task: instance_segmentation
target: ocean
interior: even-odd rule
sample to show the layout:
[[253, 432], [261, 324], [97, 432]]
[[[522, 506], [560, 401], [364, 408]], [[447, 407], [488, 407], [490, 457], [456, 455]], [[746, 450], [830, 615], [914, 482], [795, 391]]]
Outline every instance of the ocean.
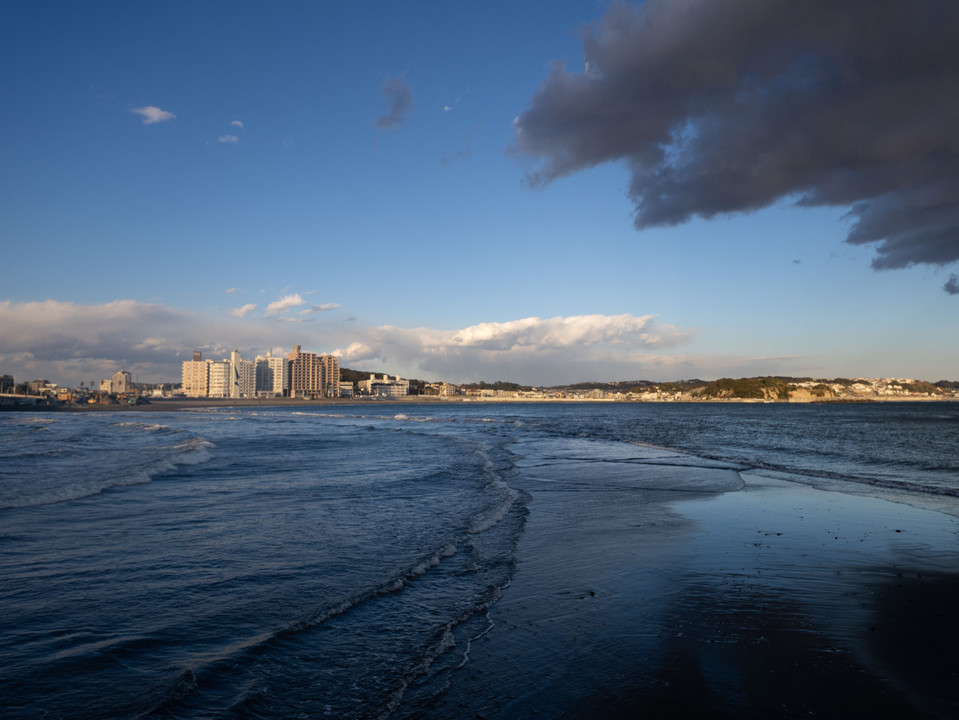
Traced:
[[0, 709], [3, 718], [378, 718], [657, 717], [671, 707], [716, 717], [836, 715], [871, 701], [879, 711], [954, 718], [959, 710], [956, 607], [959, 566], [959, 403], [789, 404], [634, 404], [586, 403], [386, 405], [371, 404], [137, 412], [11, 412], [0, 415]]

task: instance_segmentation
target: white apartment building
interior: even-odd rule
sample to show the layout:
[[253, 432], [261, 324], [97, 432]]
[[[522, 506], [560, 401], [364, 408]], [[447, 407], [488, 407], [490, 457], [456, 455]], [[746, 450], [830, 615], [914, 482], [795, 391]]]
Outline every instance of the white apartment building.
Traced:
[[256, 367], [255, 391], [258, 396], [272, 396], [279, 397], [287, 395], [290, 387], [289, 361], [281, 357], [275, 357], [268, 353], [264, 356], [257, 356], [255, 361]]
[[217, 362], [207, 360], [209, 376], [208, 397], [227, 398], [231, 397], [232, 375], [231, 361], [227, 360]]

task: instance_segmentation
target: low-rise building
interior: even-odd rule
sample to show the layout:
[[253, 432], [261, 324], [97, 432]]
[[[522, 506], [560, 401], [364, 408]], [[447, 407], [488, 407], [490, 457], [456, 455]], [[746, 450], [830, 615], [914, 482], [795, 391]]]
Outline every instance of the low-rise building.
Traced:
[[121, 370], [113, 374], [111, 381], [111, 393], [116, 394], [129, 392], [132, 388], [132, 376], [130, 372]]
[[397, 376], [391, 380], [388, 375], [384, 374], [381, 379], [376, 378], [375, 374], [371, 374], [369, 379], [365, 381], [360, 381], [361, 388], [365, 390], [368, 394], [374, 397], [401, 397], [409, 395], [409, 380], [405, 380]]

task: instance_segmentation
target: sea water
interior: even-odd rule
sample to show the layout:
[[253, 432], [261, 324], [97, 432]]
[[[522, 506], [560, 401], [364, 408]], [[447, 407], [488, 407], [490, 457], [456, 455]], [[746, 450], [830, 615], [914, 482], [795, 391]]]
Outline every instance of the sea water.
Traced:
[[0, 421], [0, 713], [6, 718], [423, 717], [469, 667], [473, 645], [497, 632], [493, 610], [509, 590], [517, 568], [517, 551], [529, 522], [564, 526], [569, 539], [638, 521], [667, 523], [669, 498], [709, 498], [739, 491], [756, 478], [913, 505], [959, 516], [959, 405], [953, 403], [844, 405], [652, 404], [369, 405], [191, 411], [171, 413], [4, 413]]

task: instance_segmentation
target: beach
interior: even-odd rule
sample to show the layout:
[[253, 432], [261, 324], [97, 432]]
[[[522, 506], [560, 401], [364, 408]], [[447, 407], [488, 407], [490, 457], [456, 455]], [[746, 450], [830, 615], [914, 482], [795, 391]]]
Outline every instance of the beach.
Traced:
[[955, 651], [959, 638], [956, 522], [934, 513], [869, 499], [763, 482], [723, 496], [666, 503], [673, 511], [666, 517], [651, 508], [645, 517], [625, 504], [602, 509], [602, 523], [594, 517], [563, 524], [541, 510], [555, 499], [536, 492], [513, 583], [491, 614], [497, 629], [476, 642], [462, 676], [429, 717], [519, 718], [764, 717], [955, 717], [959, 709], [959, 665]]
[[174, 412], [8, 413], [1, 418], [0, 516], [6, 561], [0, 569], [0, 598], [9, 620], [0, 632], [0, 707], [5, 717], [122, 718], [461, 718], [806, 717], [953, 718], [959, 713], [956, 614], [959, 597], [959, 484], [954, 451], [959, 409], [953, 406], [576, 405], [570, 404], [488, 405], [444, 404], [190, 408]]
[[[518, 550], [517, 571], [509, 590], [490, 613], [497, 628], [474, 643], [467, 667], [430, 717], [460, 717], [476, 711], [476, 717], [632, 718], [684, 715], [694, 717], [955, 717], [959, 709], [959, 621], [955, 609], [959, 594], [957, 522], [953, 517], [885, 500], [827, 491], [747, 473], [742, 490], [677, 499], [675, 491], [650, 489], [639, 499], [608, 490], [621, 484], [621, 463], [607, 463], [610, 474], [604, 478], [594, 462], [583, 463], [575, 451], [546, 465], [521, 469], [513, 484], [531, 493], [530, 518]], [[567, 495], [578, 490], [557, 485], [557, 465], [572, 482], [608, 487], [584, 508]], [[715, 487], [730, 481], [728, 468], [678, 468], [680, 473], [716, 474]]]

